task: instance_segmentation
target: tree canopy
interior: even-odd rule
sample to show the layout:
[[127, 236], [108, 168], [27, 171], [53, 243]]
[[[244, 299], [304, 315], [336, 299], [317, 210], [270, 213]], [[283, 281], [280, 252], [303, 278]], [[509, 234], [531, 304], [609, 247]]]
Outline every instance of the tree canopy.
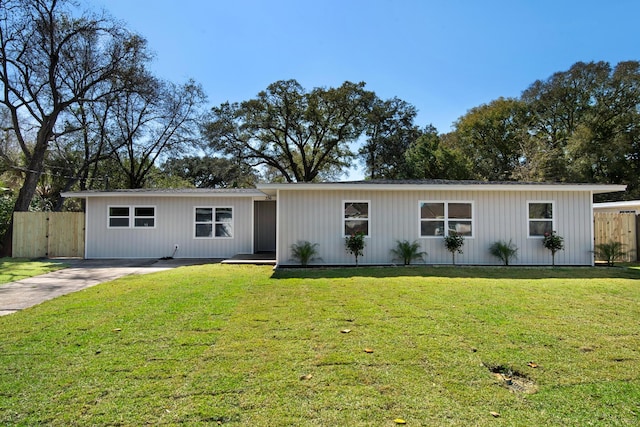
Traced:
[[628, 185], [628, 192], [612, 197], [640, 198], [640, 184], [638, 180], [640, 169], [639, 141], [640, 133], [640, 61], [625, 61], [613, 66], [606, 62], [575, 63], [569, 70], [556, 72], [547, 79], [533, 82], [518, 99], [499, 98], [487, 104], [472, 108], [455, 122], [453, 132], [440, 136], [447, 149], [466, 160], [471, 178], [485, 180], [508, 180], [607, 183]]
[[367, 118], [365, 133], [366, 139], [358, 152], [365, 167], [365, 175], [370, 179], [397, 179], [407, 177], [407, 166], [404, 154], [422, 133], [414, 122], [417, 114], [416, 108], [407, 102], [397, 98], [382, 100], [376, 97], [370, 108]]
[[524, 104], [520, 100], [500, 98], [490, 103], [473, 108], [455, 123], [455, 138], [451, 139], [453, 147], [469, 162], [475, 178], [495, 181], [516, 179], [522, 171], [528, 136], [526, 126], [522, 126], [526, 120]]
[[376, 94], [364, 89], [365, 84], [346, 82], [338, 88], [317, 88], [307, 91], [295, 80], [276, 81], [254, 99], [238, 103], [226, 103], [213, 108], [209, 120], [205, 125], [204, 133], [212, 149], [256, 167], [278, 171], [280, 178], [287, 182], [308, 182], [339, 176], [355, 157], [350, 145], [357, 140], [365, 128], [367, 115]]
[[241, 164], [229, 159], [209, 156], [188, 156], [190, 157], [170, 158], [162, 165], [162, 171], [168, 176], [175, 176], [187, 181], [193, 186], [197, 188], [221, 188], [238, 187], [240, 188], [253, 186], [258, 179], [254, 171], [249, 165]]

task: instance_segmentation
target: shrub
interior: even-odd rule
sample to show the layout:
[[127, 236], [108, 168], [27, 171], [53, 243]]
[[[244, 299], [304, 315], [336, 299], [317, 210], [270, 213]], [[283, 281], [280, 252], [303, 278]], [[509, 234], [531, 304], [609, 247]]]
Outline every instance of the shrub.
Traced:
[[365, 246], [364, 233], [360, 232], [356, 232], [350, 236], [346, 237], [345, 242], [346, 250], [350, 253], [355, 256], [356, 267], [358, 264], [358, 257], [363, 255], [363, 250]]
[[552, 266], [555, 266], [555, 255], [557, 251], [564, 249], [564, 242], [562, 237], [558, 235], [554, 230], [550, 233], [545, 233], [543, 240], [543, 246], [551, 252], [552, 256]]
[[602, 243], [595, 246], [595, 251], [597, 258], [601, 259], [606, 261], [608, 266], [613, 266], [615, 261], [625, 257], [629, 252], [623, 249], [625, 245], [623, 243], [611, 240], [607, 243]]
[[497, 241], [492, 244], [489, 249], [491, 254], [499, 259], [503, 262], [505, 266], [508, 266], [511, 259], [517, 259], [517, 255], [518, 249], [511, 240], [507, 243], [503, 241]]
[[420, 260], [424, 263], [424, 256], [429, 255], [425, 252], [420, 250], [420, 245], [417, 241], [411, 242], [406, 240], [402, 241], [397, 241], [396, 248], [391, 249], [391, 253], [395, 256], [393, 260], [402, 260], [405, 265], [410, 265], [413, 260]]
[[464, 244], [464, 240], [463, 236], [455, 232], [451, 231], [449, 235], [445, 236], [444, 239], [445, 245], [448, 251], [452, 253], [452, 262], [455, 266], [455, 253], [463, 254], [462, 247]]
[[318, 243], [312, 243], [308, 241], [300, 241], [291, 246], [292, 258], [300, 263], [302, 267], [306, 267], [310, 261], [316, 260], [317, 251]]

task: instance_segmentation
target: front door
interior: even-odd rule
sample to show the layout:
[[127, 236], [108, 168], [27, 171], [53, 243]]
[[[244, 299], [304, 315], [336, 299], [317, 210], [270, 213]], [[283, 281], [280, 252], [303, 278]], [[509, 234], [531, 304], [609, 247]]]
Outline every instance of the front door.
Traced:
[[276, 201], [256, 201], [254, 204], [254, 253], [269, 252], [275, 252], [276, 248]]

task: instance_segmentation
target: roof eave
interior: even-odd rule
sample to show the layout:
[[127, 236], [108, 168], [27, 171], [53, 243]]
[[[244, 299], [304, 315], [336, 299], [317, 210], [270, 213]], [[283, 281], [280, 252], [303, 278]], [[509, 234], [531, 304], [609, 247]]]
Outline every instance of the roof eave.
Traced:
[[440, 191], [444, 190], [451, 191], [558, 191], [566, 192], [571, 191], [591, 192], [595, 194], [626, 191], [626, 185], [594, 184], [525, 184], [511, 183], [499, 184], [489, 183], [431, 184], [378, 184], [356, 183], [303, 183], [283, 184], [258, 184], [257, 188], [266, 194], [273, 195], [279, 190], [307, 191], [312, 190], [358, 190], [381, 191]]
[[635, 207], [640, 206], [640, 200], [632, 200], [630, 201], [607, 202], [595, 203], [593, 204], [594, 208], [614, 208]]

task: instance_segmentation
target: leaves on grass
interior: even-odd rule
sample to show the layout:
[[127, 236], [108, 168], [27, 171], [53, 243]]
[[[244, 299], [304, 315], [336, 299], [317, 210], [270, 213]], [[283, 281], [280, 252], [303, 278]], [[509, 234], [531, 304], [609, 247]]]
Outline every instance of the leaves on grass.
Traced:
[[534, 363], [536, 362], [531, 361], [527, 363], [527, 367], [528, 366], [532, 368], [538, 368], [538, 364]]
[[300, 378], [300, 380], [309, 380], [313, 378], [313, 375], [312, 374], [308, 374], [306, 375], [302, 375]]
[[373, 349], [369, 348], [365, 348], [364, 351], [366, 353], [373, 353], [374, 351]]

